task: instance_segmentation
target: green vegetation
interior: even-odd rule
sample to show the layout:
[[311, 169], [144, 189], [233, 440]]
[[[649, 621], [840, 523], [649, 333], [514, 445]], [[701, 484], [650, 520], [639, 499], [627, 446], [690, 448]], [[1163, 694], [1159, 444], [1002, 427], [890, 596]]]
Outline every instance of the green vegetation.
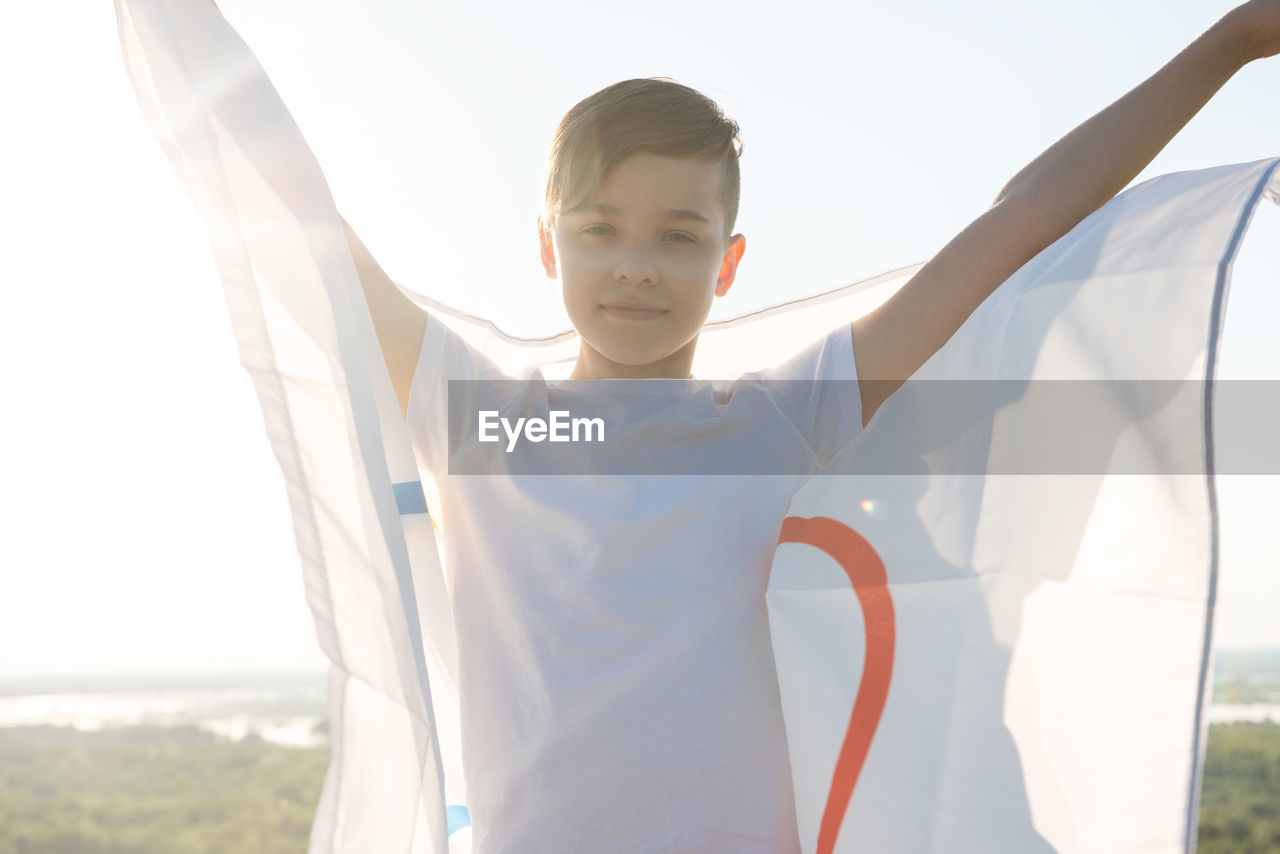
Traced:
[[[48, 726], [0, 729], [0, 854], [305, 854], [312, 815], [328, 762], [328, 748], [294, 749], [271, 745], [254, 736], [234, 743], [195, 728], [136, 727], [88, 733]], [[1280, 854], [1280, 725], [1266, 724], [1213, 725], [1208, 743], [1202, 800], [1199, 854]]]
[[295, 750], [266, 743], [254, 735], [235, 743], [196, 728], [135, 727], [91, 732], [46, 726], [0, 729], [0, 854], [304, 854], [328, 759], [328, 748]]
[[1236, 723], [1212, 726], [1207, 744], [1202, 792], [1198, 854], [1280, 854], [1280, 724]]

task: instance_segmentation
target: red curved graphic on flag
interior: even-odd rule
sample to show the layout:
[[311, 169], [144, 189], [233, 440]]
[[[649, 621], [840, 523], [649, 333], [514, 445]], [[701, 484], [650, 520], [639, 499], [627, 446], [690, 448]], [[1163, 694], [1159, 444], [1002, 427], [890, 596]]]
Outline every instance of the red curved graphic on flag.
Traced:
[[887, 587], [887, 577], [883, 561], [867, 540], [843, 523], [827, 517], [806, 518], [789, 516], [783, 520], [779, 543], [804, 543], [823, 550], [842, 567], [848, 576], [862, 608], [866, 637], [863, 673], [834, 773], [818, 836], [817, 853], [824, 854], [832, 852], [851, 797], [882, 714], [892, 676], [895, 638], [895, 624], [892, 600]]

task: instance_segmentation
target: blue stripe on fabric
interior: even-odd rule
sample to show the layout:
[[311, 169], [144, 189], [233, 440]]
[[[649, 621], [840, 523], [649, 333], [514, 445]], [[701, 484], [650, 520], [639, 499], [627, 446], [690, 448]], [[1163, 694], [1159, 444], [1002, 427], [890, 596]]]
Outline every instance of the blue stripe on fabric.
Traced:
[[1227, 284], [1227, 269], [1234, 259], [1244, 234], [1256, 208], [1280, 163], [1279, 158], [1266, 171], [1255, 187], [1240, 214], [1223, 258], [1219, 263], [1212, 304], [1207, 347], [1206, 379], [1203, 404], [1207, 495], [1210, 523], [1210, 568], [1205, 617], [1205, 628], [1196, 699], [1191, 772], [1184, 836], [1185, 854], [1194, 854], [1198, 838], [1199, 786], [1203, 770], [1201, 760], [1201, 733], [1211, 654], [1219, 563], [1219, 519], [1216, 486], [1213, 431], [1213, 395], [1217, 356]]
[[468, 809], [464, 806], [458, 805], [446, 805], [447, 835], [451, 835], [458, 830], [471, 826]]
[[420, 481], [415, 481], [395, 483], [393, 485], [399, 515], [407, 515], [428, 513], [425, 495]]

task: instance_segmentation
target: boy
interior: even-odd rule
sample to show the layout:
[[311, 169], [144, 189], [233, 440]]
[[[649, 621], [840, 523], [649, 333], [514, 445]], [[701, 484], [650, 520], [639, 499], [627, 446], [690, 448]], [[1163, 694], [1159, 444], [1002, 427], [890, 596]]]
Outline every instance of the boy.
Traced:
[[[742, 377], [725, 396], [689, 374], [700, 330], [714, 297], [728, 294], [745, 251], [745, 237], [732, 232], [738, 205], [738, 127], [697, 91], [660, 79], [622, 81], [587, 98], [566, 114], [553, 140], [544, 214], [537, 225], [546, 275], [561, 279], [566, 307], [582, 342], [571, 380], [657, 380], [666, 396], [656, 407], [624, 383], [608, 383], [595, 395], [573, 383], [549, 384], [536, 371], [504, 405], [504, 416], [546, 412], [562, 402], [589, 414], [608, 412], [608, 440], [590, 457], [596, 476], [458, 478], [470, 465], [503, 466], [501, 445], [480, 460], [450, 443], [450, 412], [464, 411], [463, 434], [474, 435], [473, 398], [448, 392], [449, 379], [500, 380], [502, 373], [400, 293], [348, 227], [348, 236], [384, 356], [420, 462], [439, 482], [458, 631], [466, 767], [475, 851], [798, 851], [790, 773], [762, 594], [778, 527], [791, 493], [868, 423], [884, 400], [922, 365], [1002, 281], [1126, 186], [1240, 66], [1280, 51], [1280, 0], [1252, 0], [1227, 14], [1151, 78], [1076, 129], [1013, 177], [992, 204], [879, 309], [829, 334], [778, 368]], [[787, 475], [741, 479], [651, 477], [651, 471], [688, 471], [727, 448], [730, 456], [769, 455]]]

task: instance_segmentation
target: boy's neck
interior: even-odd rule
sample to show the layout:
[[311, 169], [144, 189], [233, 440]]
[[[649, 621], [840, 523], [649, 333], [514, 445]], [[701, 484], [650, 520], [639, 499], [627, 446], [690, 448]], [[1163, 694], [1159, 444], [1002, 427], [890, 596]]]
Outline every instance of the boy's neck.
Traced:
[[615, 362], [606, 358], [584, 341], [580, 341], [580, 352], [569, 379], [575, 380], [628, 379], [692, 379], [691, 367], [697, 340], [696, 336], [688, 344], [663, 359], [643, 365], [633, 365]]

